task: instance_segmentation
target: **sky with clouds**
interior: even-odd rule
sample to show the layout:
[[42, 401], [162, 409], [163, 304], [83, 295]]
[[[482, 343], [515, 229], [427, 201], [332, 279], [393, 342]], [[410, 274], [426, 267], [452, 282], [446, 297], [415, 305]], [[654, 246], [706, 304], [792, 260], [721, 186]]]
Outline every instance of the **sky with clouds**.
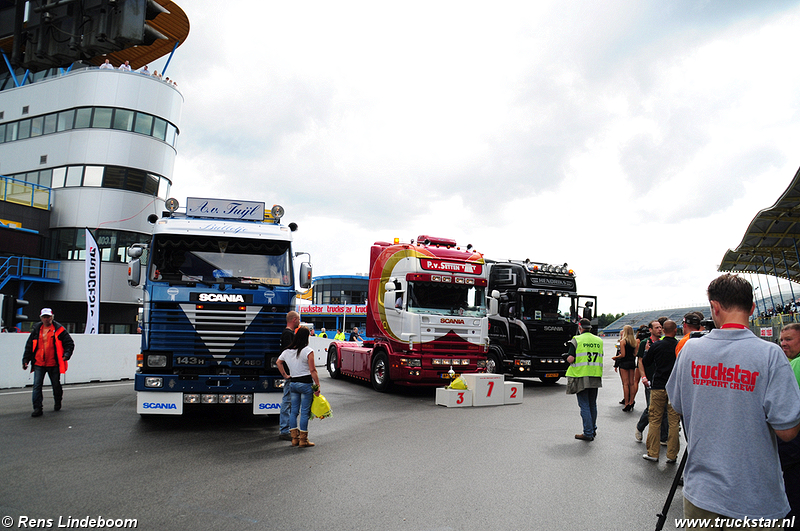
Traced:
[[[576, 271], [580, 292], [597, 296], [601, 314], [700, 304], [726, 250], [737, 246], [754, 215], [776, 202], [800, 167], [800, 73], [796, 37], [800, 19], [800, 2], [725, 0], [566, 2], [303, 2], [180, 0], [192, 29], [166, 70], [185, 97], [171, 194], [183, 204], [187, 196], [257, 200], [285, 206], [285, 221], [297, 222], [296, 249], [311, 252], [315, 275], [366, 274], [371, 243], [398, 237], [405, 242], [424, 234], [453, 238], [463, 245], [471, 243], [488, 258], [567, 263]], [[149, 66], [162, 71], [166, 57]]]

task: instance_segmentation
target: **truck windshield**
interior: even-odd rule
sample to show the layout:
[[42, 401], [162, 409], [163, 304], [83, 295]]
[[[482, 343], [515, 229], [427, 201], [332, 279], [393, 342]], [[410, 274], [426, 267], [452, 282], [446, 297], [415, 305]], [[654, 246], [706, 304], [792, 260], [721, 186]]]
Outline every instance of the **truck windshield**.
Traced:
[[520, 300], [521, 310], [520, 315], [523, 320], [570, 320], [570, 316], [571, 298], [554, 295], [544, 295], [536, 293], [520, 293]]
[[288, 286], [292, 285], [292, 270], [289, 241], [282, 241], [236, 238], [221, 239], [214, 237], [170, 235], [160, 235], [154, 241], [152, 248], [152, 261], [149, 272], [150, 280], [167, 282], [175, 284], [200, 282], [208, 284], [221, 282], [251, 284]]
[[459, 315], [480, 317], [485, 314], [485, 298], [484, 288], [460, 284], [446, 284], [439, 282], [408, 282], [408, 299], [407, 308], [409, 312], [418, 313], [428, 313], [442, 315]]

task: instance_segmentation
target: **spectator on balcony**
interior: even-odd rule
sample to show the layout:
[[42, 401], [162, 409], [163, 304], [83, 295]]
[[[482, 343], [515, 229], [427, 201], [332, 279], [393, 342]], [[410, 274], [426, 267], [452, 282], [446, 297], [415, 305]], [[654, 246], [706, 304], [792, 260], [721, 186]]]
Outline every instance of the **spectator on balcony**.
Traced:
[[120, 65], [118, 69], [122, 71], [125, 71], [130, 72], [131, 70], [131, 68], [128, 60], [125, 61]]
[[103, 69], [111, 69], [115, 68], [111, 64], [109, 59], [105, 59], [104, 63], [98, 68]]

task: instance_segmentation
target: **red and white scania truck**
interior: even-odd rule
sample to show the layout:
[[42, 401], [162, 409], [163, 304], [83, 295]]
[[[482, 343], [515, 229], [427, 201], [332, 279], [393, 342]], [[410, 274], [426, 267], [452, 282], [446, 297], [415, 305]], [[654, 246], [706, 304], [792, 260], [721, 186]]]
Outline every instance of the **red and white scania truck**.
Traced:
[[410, 243], [377, 242], [371, 247], [367, 303], [366, 334], [369, 339], [362, 344], [337, 341], [331, 343], [328, 350], [327, 367], [332, 378], [346, 376], [371, 382], [375, 389], [382, 392], [389, 390], [392, 384], [411, 386], [440, 386], [445, 381], [461, 373], [481, 372], [485, 370], [488, 341], [485, 292], [487, 284], [486, 268], [483, 255], [473, 250], [471, 245], [461, 249], [455, 240], [422, 235]]

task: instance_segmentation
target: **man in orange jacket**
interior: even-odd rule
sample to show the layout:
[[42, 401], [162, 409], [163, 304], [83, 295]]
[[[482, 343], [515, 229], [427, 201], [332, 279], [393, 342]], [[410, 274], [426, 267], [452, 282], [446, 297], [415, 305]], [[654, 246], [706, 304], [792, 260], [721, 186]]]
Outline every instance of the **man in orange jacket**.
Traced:
[[42, 390], [45, 373], [47, 374], [52, 385], [55, 404], [54, 411], [60, 411], [63, 393], [59, 376], [67, 371], [67, 364], [74, 350], [74, 342], [64, 327], [54, 320], [53, 311], [49, 308], [43, 308], [40, 313], [40, 322], [35, 325], [26, 343], [22, 361], [23, 370], [27, 370], [29, 363], [34, 374], [32, 397], [34, 410], [31, 416], [36, 417], [43, 416], [43, 395]]

